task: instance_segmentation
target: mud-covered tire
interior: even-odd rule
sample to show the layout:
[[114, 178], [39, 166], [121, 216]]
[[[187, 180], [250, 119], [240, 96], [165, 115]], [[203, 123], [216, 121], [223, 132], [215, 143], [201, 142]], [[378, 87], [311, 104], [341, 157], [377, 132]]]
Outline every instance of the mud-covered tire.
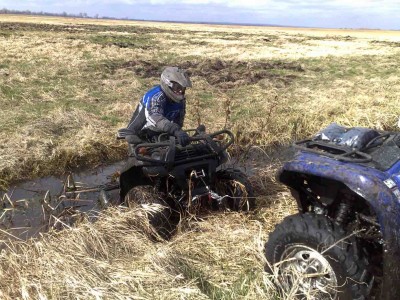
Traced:
[[[373, 281], [373, 275], [367, 271], [368, 263], [367, 259], [361, 256], [355, 237], [347, 233], [339, 226], [332, 222], [325, 216], [307, 213], [293, 215], [285, 218], [270, 235], [265, 247], [265, 255], [269, 263], [265, 270], [275, 275], [277, 286], [285, 296], [290, 290], [297, 289], [297, 293], [302, 295], [297, 299], [338, 299], [342, 300], [359, 299], [368, 299]], [[305, 297], [314, 293], [314, 297]], [[330, 292], [329, 294], [320, 291]]]
[[216, 177], [215, 190], [218, 195], [222, 196], [226, 195], [229, 196], [224, 199], [224, 206], [229, 209], [235, 211], [247, 211], [255, 209], [255, 200], [253, 188], [246, 174], [239, 170], [234, 168], [228, 168], [226, 169], [218, 170], [215, 175]]
[[159, 194], [155, 192], [153, 186], [138, 186], [133, 188], [126, 194], [125, 199], [125, 204], [129, 207], [134, 207], [137, 205], [152, 205], [145, 209], [149, 220], [149, 223], [163, 239], [169, 239], [175, 227], [171, 224], [172, 208], [161, 198]]

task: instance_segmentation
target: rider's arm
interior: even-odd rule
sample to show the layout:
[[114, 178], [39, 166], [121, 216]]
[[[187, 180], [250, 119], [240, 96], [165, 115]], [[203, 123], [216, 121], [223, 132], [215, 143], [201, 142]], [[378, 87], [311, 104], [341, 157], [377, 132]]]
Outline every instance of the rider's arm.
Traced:
[[139, 103], [139, 104], [136, 108], [132, 116], [130, 121], [127, 126], [127, 129], [133, 133], [131, 134], [138, 134], [138, 132], [142, 129], [146, 122], [145, 113], [143, 107], [141, 103]]
[[166, 103], [167, 99], [163, 93], [157, 93], [152, 97], [147, 105], [146, 110], [146, 119], [148, 124], [152, 126], [161, 131], [166, 132], [172, 134], [181, 127], [177, 124], [168, 120], [164, 115]]

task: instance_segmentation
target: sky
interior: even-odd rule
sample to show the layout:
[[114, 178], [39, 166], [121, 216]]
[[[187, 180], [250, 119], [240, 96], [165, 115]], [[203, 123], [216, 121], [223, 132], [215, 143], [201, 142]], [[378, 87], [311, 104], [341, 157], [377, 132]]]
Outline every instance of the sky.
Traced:
[[329, 1], [317, 0], [184, 0], [173, 1], [169, 0], [102, 0], [98, 1], [88, 0], [0, 0], [0, 9], [4, 8], [16, 10], [28, 10], [35, 12], [67, 13], [72, 14], [87, 13], [87, 15], [93, 17], [97, 15], [100, 17], [123, 18], [143, 20], [207, 22], [278, 25], [283, 26], [296, 26], [330, 28], [359, 28], [400, 30], [400, 0], [333, 0]]

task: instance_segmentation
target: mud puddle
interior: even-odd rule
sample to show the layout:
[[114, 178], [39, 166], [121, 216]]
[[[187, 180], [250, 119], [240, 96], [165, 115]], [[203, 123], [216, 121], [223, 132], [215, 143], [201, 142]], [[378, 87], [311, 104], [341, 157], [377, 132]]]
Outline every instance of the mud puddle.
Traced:
[[125, 162], [122, 161], [114, 164], [92, 170], [69, 174], [59, 177], [47, 177], [21, 183], [11, 186], [7, 192], [0, 194], [0, 240], [17, 239], [26, 240], [50, 229], [60, 229], [70, 225], [84, 218], [95, 218], [98, 213], [103, 207], [103, 203], [99, 200], [102, 189], [107, 191], [110, 201], [116, 203], [118, 200], [118, 185], [117, 180], [119, 172], [122, 168]]

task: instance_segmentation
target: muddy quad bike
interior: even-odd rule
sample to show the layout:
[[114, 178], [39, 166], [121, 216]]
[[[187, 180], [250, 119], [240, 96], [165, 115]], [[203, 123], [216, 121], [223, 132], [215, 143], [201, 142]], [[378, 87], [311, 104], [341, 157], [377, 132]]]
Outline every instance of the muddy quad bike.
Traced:
[[186, 131], [193, 134], [190, 138], [190, 143], [184, 147], [178, 144], [175, 137], [164, 134], [159, 135], [156, 142], [144, 142], [137, 137], [132, 135], [125, 129], [119, 131], [119, 138], [125, 138], [130, 148], [130, 158], [120, 176], [120, 201], [128, 204], [159, 204], [161, 209], [149, 215], [150, 222], [159, 232], [162, 236], [166, 237], [174, 230], [170, 222], [175, 212], [193, 211], [199, 208], [205, 207], [213, 209], [229, 209], [235, 211], [245, 211], [253, 209], [255, 205], [255, 200], [252, 187], [246, 175], [237, 168], [221, 167], [227, 160], [228, 156], [226, 150], [234, 142], [234, 136], [229, 130], [223, 130], [209, 134], [207, 134], [201, 125], [198, 129]]
[[311, 139], [298, 142], [294, 145], [296, 151], [293, 158], [284, 164], [277, 174], [277, 179], [288, 187], [297, 202], [299, 212], [284, 219], [269, 236], [265, 246], [265, 253], [268, 263], [265, 270], [275, 273], [276, 283], [282, 293], [295, 299], [400, 299], [400, 133], [392, 132], [380, 132], [362, 127], [346, 128], [333, 123]]

